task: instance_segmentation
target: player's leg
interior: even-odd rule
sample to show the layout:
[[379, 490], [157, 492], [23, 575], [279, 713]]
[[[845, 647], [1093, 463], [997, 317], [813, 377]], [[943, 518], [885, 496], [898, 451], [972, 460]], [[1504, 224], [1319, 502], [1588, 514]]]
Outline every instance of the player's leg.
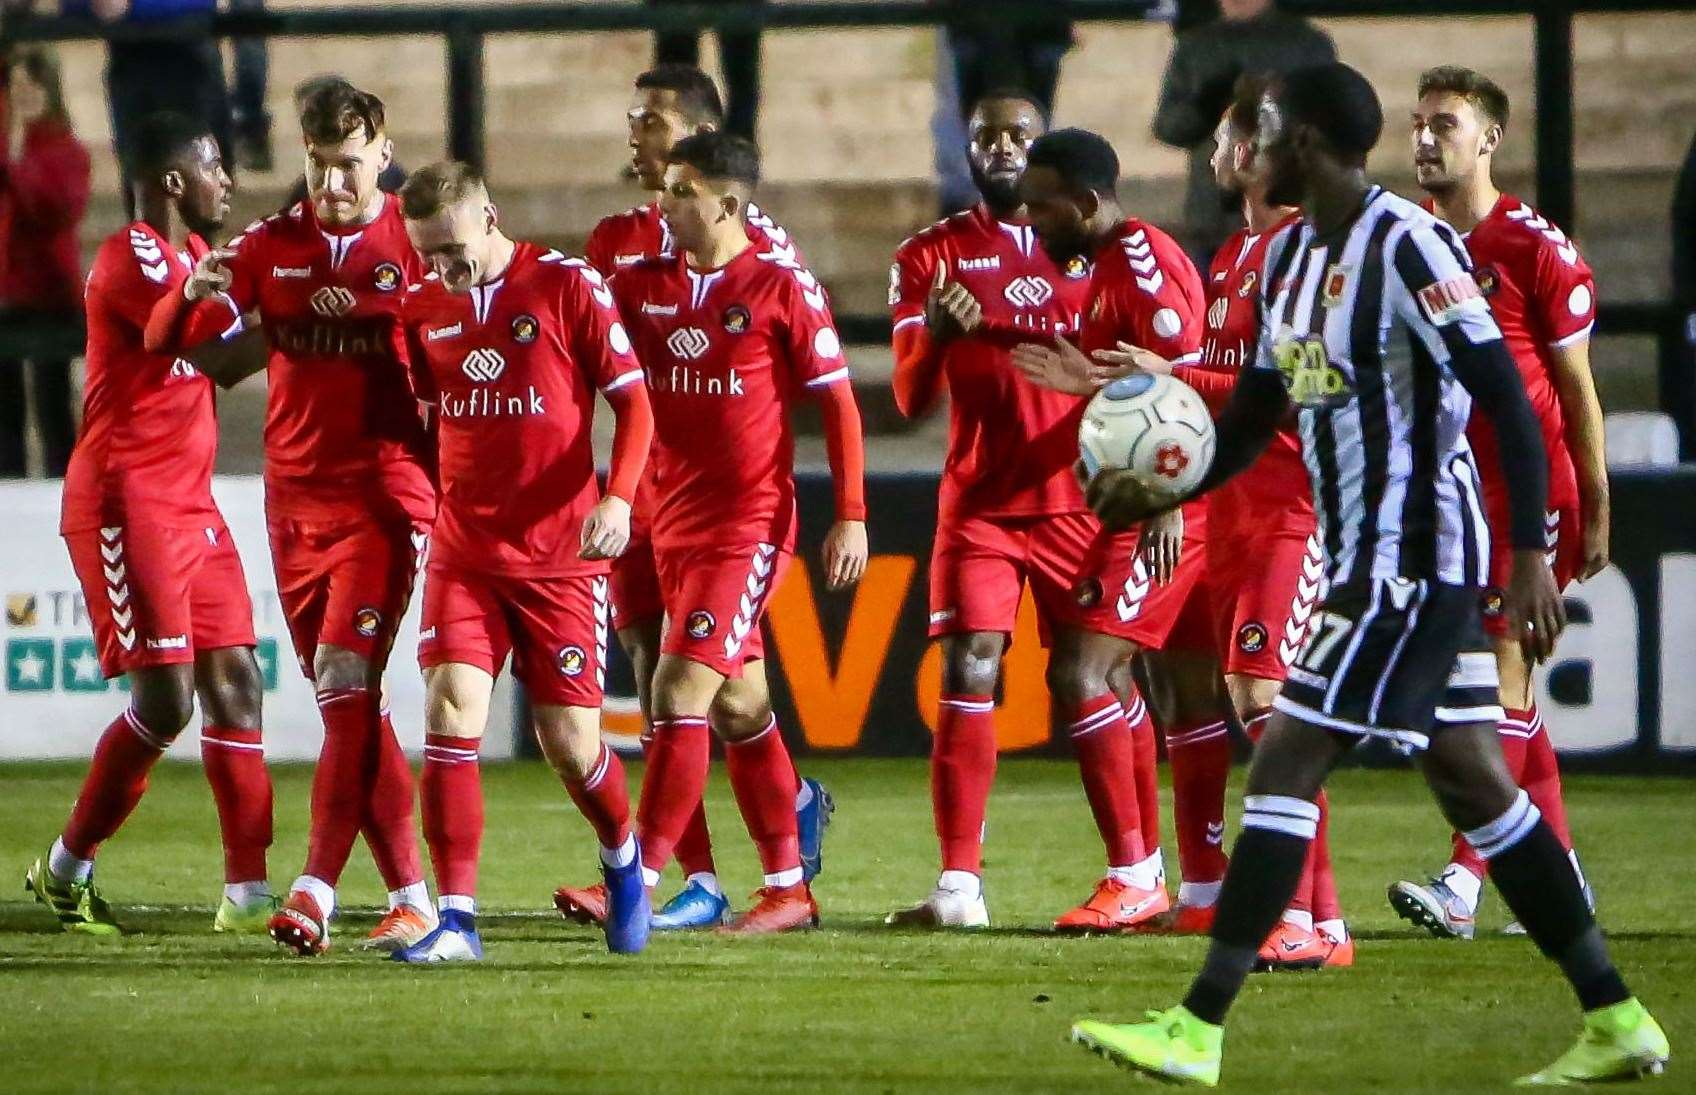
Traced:
[[213, 924], [215, 931], [263, 933], [278, 905], [267, 880], [267, 851], [272, 841], [273, 792], [261, 741], [263, 677], [254, 654], [253, 612], [240, 559], [227, 527], [206, 531], [207, 556], [191, 587], [195, 657], [195, 682], [202, 713], [201, 758], [219, 815], [225, 862], [225, 887]]
[[140, 800], [155, 762], [192, 718], [194, 709], [193, 616], [190, 592], [196, 571], [204, 563], [206, 540], [198, 533], [143, 526], [110, 526], [65, 534], [65, 538], [95, 636], [101, 671], [108, 677], [127, 675], [130, 686], [130, 706], [102, 732], [70, 818], [48, 852], [35, 861], [26, 875], [26, 888], [53, 911], [66, 931], [114, 935], [119, 927], [92, 884], [93, 860], [101, 843], [116, 833]]
[[217, 808], [224, 851], [224, 890], [214, 921], [214, 931], [262, 934], [279, 903], [268, 882], [267, 853], [273, 838], [273, 788], [263, 753], [261, 712], [263, 680], [252, 646], [238, 645], [198, 651], [195, 666], [195, 681], [202, 712], [201, 753], [203, 768]]
[[1561, 967], [1585, 1014], [1585, 1031], [1576, 1045], [1532, 1079], [1543, 1084], [1628, 1078], [1661, 1070], [1670, 1052], [1664, 1032], [1630, 992], [1614, 964], [1559, 837], [1527, 795], [1514, 782], [1501, 753], [1496, 727], [1486, 722], [1450, 726], [1435, 736], [1421, 763], [1425, 777], [1446, 817], [1487, 858], [1493, 883], [1541, 952]]
[[1047, 673], [1048, 688], [1064, 722], [1078, 762], [1087, 797], [1106, 850], [1107, 872], [1088, 900], [1056, 919], [1056, 929], [1078, 931], [1124, 930], [1154, 919], [1169, 909], [1157, 850], [1145, 846], [1136, 774], [1136, 741], [1129, 715], [1146, 713], [1140, 696], [1133, 697], [1134, 709], [1128, 713], [1109, 676], [1137, 651], [1134, 643], [1116, 636], [1066, 627], [1056, 632]]
[[[456, 633], [453, 647], [439, 649], [424, 669], [426, 692], [424, 765], [419, 787], [423, 828], [436, 879], [439, 911], [435, 927], [414, 943], [393, 949], [391, 959], [409, 963], [481, 960], [483, 949], [476, 925], [476, 894], [484, 815], [479, 756], [495, 679], [487, 661], [494, 660], [496, 669], [506, 656], [503, 648], [497, 660], [464, 653], [466, 636]], [[442, 660], [461, 657], [467, 661]]]
[[[1168, 922], [1177, 931], [1204, 932], [1224, 874], [1224, 793], [1232, 758], [1227, 721], [1228, 698], [1216, 657], [1174, 642], [1169, 650], [1144, 652], [1142, 661], [1150, 688], [1151, 707], [1162, 715], [1172, 784], [1173, 810], [1181, 877], [1177, 904]], [[1158, 844], [1158, 822], [1149, 822], [1149, 799], [1158, 815], [1158, 783], [1139, 782], [1139, 803], [1145, 816], [1145, 841], [1152, 830]], [[1139, 756], [1139, 776], [1145, 764], [1153, 772], [1152, 760]], [[1145, 750], [1154, 745], [1151, 737]]]

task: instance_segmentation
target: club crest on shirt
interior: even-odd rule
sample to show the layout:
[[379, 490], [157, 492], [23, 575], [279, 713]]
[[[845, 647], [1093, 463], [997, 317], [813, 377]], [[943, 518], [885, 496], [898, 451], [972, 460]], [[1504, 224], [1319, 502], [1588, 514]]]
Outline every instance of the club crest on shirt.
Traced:
[[584, 650], [580, 647], [575, 645], [567, 645], [558, 651], [556, 658], [559, 671], [567, 677], [576, 677], [582, 673], [587, 663], [587, 657]]
[[737, 304], [727, 308], [723, 314], [722, 321], [724, 329], [730, 334], [741, 334], [747, 330], [751, 321], [750, 311], [744, 306]]
[[1335, 263], [1330, 266], [1326, 273], [1321, 292], [1321, 302], [1326, 308], [1336, 307], [1341, 301], [1346, 290], [1352, 267], [1342, 263]]
[[1103, 592], [1103, 588], [1099, 579], [1092, 577], [1079, 582], [1074, 587], [1072, 592], [1075, 601], [1078, 606], [1086, 609], [1091, 608], [1100, 602]]
[[1475, 269], [1474, 278], [1480, 292], [1486, 298], [1494, 296], [1500, 288], [1500, 275], [1493, 265], [1486, 264]]
[[1498, 586], [1490, 586], [1485, 589], [1480, 596], [1480, 608], [1483, 615], [1489, 619], [1499, 619], [1505, 614], [1505, 595], [1503, 589]]
[[398, 266], [389, 262], [384, 262], [375, 267], [373, 274], [373, 283], [375, 288], [382, 292], [391, 292], [401, 285], [402, 273]]
[[376, 636], [381, 627], [382, 621], [381, 613], [375, 607], [365, 606], [356, 611], [353, 621], [353, 626], [356, 633], [363, 637], [370, 638]]
[[514, 317], [511, 324], [511, 332], [513, 340], [520, 344], [529, 344], [535, 341], [539, 333], [539, 323], [535, 316], [525, 313]]
[[1246, 299], [1252, 294], [1258, 282], [1258, 276], [1256, 271], [1252, 269], [1246, 272], [1237, 291], [1238, 297]]
[[1246, 654], [1256, 654], [1265, 649], [1268, 639], [1268, 632], [1264, 625], [1254, 620], [1241, 625], [1236, 635], [1236, 643], [1239, 650]]
[[1071, 256], [1063, 266], [1063, 275], [1072, 280], [1078, 280], [1087, 276], [1089, 272], [1089, 264], [1082, 256]]
[[685, 626], [686, 633], [693, 639], [705, 639], [712, 635], [716, 627], [716, 620], [712, 613], [703, 609], [699, 609], [692, 612], [686, 617]]

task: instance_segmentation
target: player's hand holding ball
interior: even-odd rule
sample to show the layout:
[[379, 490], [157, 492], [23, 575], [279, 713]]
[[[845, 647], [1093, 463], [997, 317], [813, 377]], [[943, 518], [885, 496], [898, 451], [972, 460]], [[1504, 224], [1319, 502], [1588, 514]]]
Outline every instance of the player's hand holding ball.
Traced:
[[585, 518], [581, 533], [580, 557], [587, 560], [611, 559], [620, 556], [629, 544], [631, 504], [620, 496], [608, 495], [600, 500]]
[[233, 250], [213, 249], [201, 257], [185, 283], [183, 292], [186, 299], [190, 301], [204, 300], [228, 290], [234, 278], [225, 264], [234, 254]]
[[[1109, 529], [1122, 529], [1174, 508], [1197, 488], [1214, 457], [1215, 437], [1212, 419], [1198, 394], [1177, 378], [1138, 371], [1105, 385], [1089, 402], [1079, 427], [1079, 479], [1085, 484], [1086, 501]], [[1155, 563], [1176, 562], [1176, 550], [1161, 546]], [[1161, 529], [1161, 540], [1170, 545], [1169, 529]]]
[[1504, 599], [1510, 625], [1510, 633], [1516, 635], [1526, 656], [1535, 663], [1542, 663], [1552, 654], [1556, 643], [1567, 622], [1563, 598], [1550, 569], [1545, 553], [1541, 549], [1515, 550], [1512, 570]]
[[858, 520], [838, 520], [827, 533], [823, 545], [823, 558], [827, 579], [827, 587], [833, 591], [844, 589], [858, 583], [865, 573], [869, 552], [865, 522]]

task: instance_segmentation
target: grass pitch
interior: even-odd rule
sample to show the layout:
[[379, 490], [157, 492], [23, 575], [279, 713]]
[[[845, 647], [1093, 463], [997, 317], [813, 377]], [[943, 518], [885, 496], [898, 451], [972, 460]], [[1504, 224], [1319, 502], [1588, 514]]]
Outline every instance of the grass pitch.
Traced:
[[[484, 964], [443, 968], [406, 968], [350, 947], [374, 919], [381, 890], [363, 850], [349, 867], [333, 953], [316, 961], [288, 957], [260, 938], [224, 938], [208, 930], [220, 880], [214, 808], [196, 767], [165, 764], [130, 825], [102, 851], [98, 878], [131, 934], [115, 941], [65, 936], [20, 891], [23, 869], [51, 840], [79, 786], [81, 764], [0, 767], [0, 1088], [6, 1090], [330, 1091], [411, 1088], [434, 1091], [1087, 1091], [1143, 1085], [1064, 1042], [1070, 1020], [1083, 1015], [1130, 1018], [1179, 998], [1205, 942], [1157, 938], [1057, 939], [1045, 930], [1050, 918], [1086, 895], [1101, 866], [1098, 843], [1071, 764], [1046, 759], [1003, 762], [989, 816], [988, 894], [996, 929], [975, 936], [896, 934], [881, 927], [882, 914], [929, 891], [935, 858], [923, 761], [810, 759], [803, 768], [830, 784], [839, 806], [817, 891], [826, 924], [820, 932], [755, 940], [663, 935], [638, 959], [608, 956], [597, 933], [562, 922], [548, 907], [554, 885], [594, 875], [588, 830], [540, 763], [487, 766], [488, 824], [483, 858]], [[1394, 918], [1383, 888], [1441, 864], [1447, 836], [1416, 777], [1406, 772], [1342, 771], [1332, 783], [1334, 847], [1345, 908], [1362, 941], [1354, 970], [1256, 976], [1231, 1018], [1224, 1085], [1234, 1090], [1320, 1092], [1497, 1090], [1561, 1052], [1578, 1030], [1577, 1011], [1560, 979], [1525, 940], [1497, 936], [1504, 910], [1491, 894], [1476, 943], [1435, 942]], [[1696, 1090], [1696, 1060], [1682, 1058], [1696, 1029], [1696, 843], [1688, 838], [1693, 794], [1688, 781], [1588, 777], [1568, 780], [1572, 819], [1622, 969], [1673, 1037], [1675, 1058], [1658, 1090]], [[273, 883], [285, 887], [304, 850], [309, 770], [279, 767]], [[708, 802], [725, 878], [737, 898], [758, 884], [757, 865], [719, 774]]]

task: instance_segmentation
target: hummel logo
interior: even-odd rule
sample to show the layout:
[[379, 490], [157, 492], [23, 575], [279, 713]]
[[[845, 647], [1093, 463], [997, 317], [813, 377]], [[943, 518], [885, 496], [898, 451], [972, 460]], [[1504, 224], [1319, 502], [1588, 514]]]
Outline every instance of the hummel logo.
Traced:
[[1224, 822], [1209, 822], [1206, 826], [1205, 838], [1207, 843], [1214, 846], [1222, 846], [1224, 831]]
[[147, 638], [144, 643], [148, 649], [161, 650], [187, 649], [187, 637], [185, 633], [179, 635], [156, 638]]
[[676, 357], [690, 360], [701, 357], [710, 347], [710, 341], [705, 332], [696, 327], [684, 327], [676, 330], [667, 338], [666, 345]]
[[986, 257], [968, 258], [962, 257], [957, 260], [957, 269], [963, 272], [968, 271], [986, 271], [1000, 269], [1000, 256], [995, 255]]
[[312, 271], [310, 267], [292, 267], [274, 266], [272, 273], [273, 278], [280, 279], [306, 279], [312, 277]]
[[425, 330], [425, 341], [433, 341], [454, 337], [462, 333], [462, 323], [456, 323], [446, 327]]
[[479, 348], [470, 352], [462, 362], [461, 369], [472, 380], [478, 382], [491, 382], [499, 378], [504, 371], [505, 365], [504, 358], [494, 350]]
[[641, 308], [642, 314], [664, 316], [677, 316], [680, 307], [676, 304], [668, 305], [656, 304], [652, 302], [643, 302]]
[[345, 287], [335, 286], [324, 286], [313, 293], [310, 299], [313, 310], [322, 316], [331, 317], [340, 317], [350, 312], [356, 304], [353, 293]]

